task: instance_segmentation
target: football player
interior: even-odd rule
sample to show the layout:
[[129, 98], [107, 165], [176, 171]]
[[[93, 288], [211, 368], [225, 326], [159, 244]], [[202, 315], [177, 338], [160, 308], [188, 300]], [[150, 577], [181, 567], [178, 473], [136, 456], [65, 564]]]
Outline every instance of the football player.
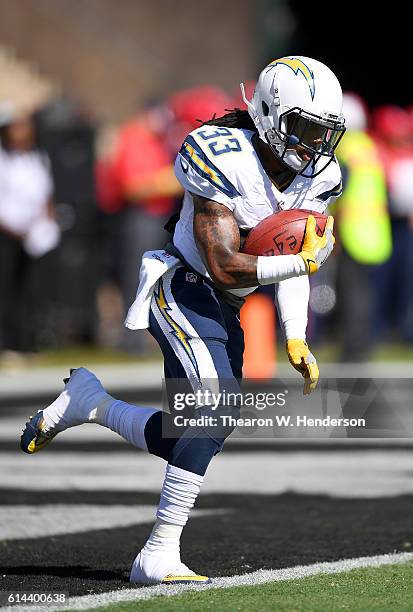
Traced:
[[[333, 249], [332, 220], [330, 216], [322, 238], [316, 234], [314, 216], [308, 219], [302, 252], [297, 255], [258, 257], [239, 252], [242, 236], [267, 216], [282, 209], [303, 208], [322, 212], [341, 191], [341, 174], [333, 152], [345, 129], [341, 112], [342, 94], [338, 80], [329, 68], [314, 59], [290, 56], [273, 61], [261, 73], [251, 102], [245, 99], [248, 111], [236, 110], [202, 125], [187, 136], [176, 159], [175, 174], [185, 190], [182, 207], [174, 227], [171, 242], [164, 251], [148, 251], [143, 258], [137, 295], [125, 323], [131, 329], [148, 328], [162, 348], [170, 405], [177, 380], [179, 390], [236, 390], [242, 376], [243, 336], [239, 321], [239, 309], [244, 297], [260, 285], [277, 283], [278, 306], [287, 341], [287, 351], [291, 363], [304, 376], [304, 393], [310, 392], [318, 381], [318, 367], [305, 340], [309, 291], [309, 275], [318, 270]], [[167, 466], [155, 524], [146, 544], [134, 560], [130, 575], [130, 582], [144, 584], [208, 583], [210, 579], [187, 568], [180, 559], [180, 535], [199, 492], [208, 466], [213, 456], [220, 451], [232, 428], [211, 428], [190, 424], [183, 429], [175, 424], [173, 415], [156, 409], [131, 405], [110, 396], [93, 373], [82, 367], [72, 371], [64, 390], [54, 402], [31, 419], [22, 434], [21, 448], [31, 454], [45, 447], [58, 432], [81, 423], [94, 422], [112, 429], [134, 445], [166, 460]], [[211, 408], [207, 401], [197, 406], [198, 414], [208, 414]], [[234, 406], [220, 409], [236, 413], [238, 406]]]

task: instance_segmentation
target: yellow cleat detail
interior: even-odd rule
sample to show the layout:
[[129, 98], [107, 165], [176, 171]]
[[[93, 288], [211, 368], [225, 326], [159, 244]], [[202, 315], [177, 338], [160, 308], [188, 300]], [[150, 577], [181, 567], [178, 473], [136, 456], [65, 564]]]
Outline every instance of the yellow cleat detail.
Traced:
[[54, 434], [47, 430], [47, 426], [45, 421], [42, 416], [41, 411], [40, 411], [33, 417], [31, 417], [22, 433], [20, 446], [22, 450], [28, 454], [33, 454], [45, 448], [52, 440], [55, 436], [57, 432]]
[[187, 583], [196, 582], [204, 584], [208, 584], [211, 583], [211, 579], [207, 576], [195, 575], [167, 575], [162, 581], [162, 585], [163, 583], [170, 584], [183, 584]]

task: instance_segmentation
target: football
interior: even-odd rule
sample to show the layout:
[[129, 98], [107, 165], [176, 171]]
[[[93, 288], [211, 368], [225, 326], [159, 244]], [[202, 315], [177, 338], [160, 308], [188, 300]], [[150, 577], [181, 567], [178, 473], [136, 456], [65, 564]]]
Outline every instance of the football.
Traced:
[[242, 247], [242, 252], [253, 255], [265, 255], [263, 256], [298, 254], [302, 249], [307, 219], [309, 215], [313, 215], [316, 220], [316, 228], [317, 234], [321, 236], [324, 231], [328, 216], [320, 213], [309, 210], [297, 209], [292, 209], [275, 213], [262, 220], [259, 224], [250, 231]]

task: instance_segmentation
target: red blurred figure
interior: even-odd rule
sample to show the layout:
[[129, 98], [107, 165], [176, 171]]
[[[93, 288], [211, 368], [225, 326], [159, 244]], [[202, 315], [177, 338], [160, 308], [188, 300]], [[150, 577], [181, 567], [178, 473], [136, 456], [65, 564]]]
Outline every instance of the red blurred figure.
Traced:
[[413, 146], [411, 134], [411, 120], [408, 112], [402, 108], [390, 105], [377, 108], [372, 115], [372, 134], [377, 144], [384, 165], [389, 192], [389, 204], [391, 213], [396, 217], [411, 217], [413, 213]]
[[116, 212], [130, 205], [144, 209], [151, 215], [158, 216], [169, 214], [174, 205], [171, 199], [181, 192], [173, 173], [171, 153], [165, 143], [165, 136], [171, 120], [170, 114], [166, 108], [160, 106], [151, 108], [125, 124], [120, 128], [112, 155], [101, 161], [98, 167], [98, 191], [102, 208], [108, 212]]
[[410, 120], [408, 112], [402, 108], [395, 105], [389, 105], [377, 108], [372, 114], [371, 121], [373, 131], [375, 135], [385, 146], [402, 147], [409, 145], [410, 141]]
[[224, 91], [212, 86], [203, 86], [177, 92], [171, 95], [168, 100], [168, 105], [174, 116], [174, 120], [182, 124], [186, 123], [188, 129], [192, 130], [199, 125], [199, 121], [207, 121], [216, 116], [223, 114], [231, 104], [231, 99]]
[[[223, 114], [233, 106], [231, 99], [226, 93], [212, 86], [202, 86], [174, 93], [167, 101], [150, 107], [122, 126], [118, 133], [113, 152], [105, 158], [99, 160], [96, 169], [97, 192], [100, 206], [103, 211], [110, 214], [107, 232], [111, 245], [105, 250], [110, 252], [108, 265], [112, 276], [120, 288], [125, 313], [135, 298], [138, 263], [145, 251], [163, 247], [170, 237], [162, 228], [176, 208], [176, 198], [182, 190], [174, 175], [173, 162], [185, 136], [202, 122]], [[142, 335], [136, 335], [125, 329], [121, 348], [141, 353], [146, 347], [146, 338]], [[136, 346], [137, 341], [143, 346]]]
[[407, 112], [409, 116], [410, 130], [409, 129], [410, 139], [411, 143], [413, 143], [413, 105], [407, 107]]
[[[173, 157], [166, 141], [165, 134], [170, 124], [171, 114], [162, 104], [149, 108], [122, 126], [117, 134], [111, 153], [98, 161], [96, 168], [97, 193], [100, 207], [103, 212], [108, 213], [106, 234], [109, 244], [105, 248], [105, 255], [109, 254], [107, 265], [110, 275], [120, 289], [125, 315], [135, 296], [138, 263], [145, 251], [164, 246], [168, 237], [162, 227], [175, 209], [175, 197], [181, 193], [181, 189], [175, 177], [172, 163]], [[146, 351], [147, 340], [125, 330], [121, 342], [121, 348], [134, 352]]]
[[233, 108], [234, 104], [230, 96], [220, 89], [212, 86], [201, 86], [177, 92], [171, 95], [167, 101], [167, 105], [172, 115], [172, 121], [167, 132], [166, 136], [169, 147], [175, 156], [187, 134], [200, 125], [200, 122], [208, 121], [215, 116], [218, 117], [224, 115], [227, 110]]
[[197, 127], [199, 123], [224, 114], [226, 110], [233, 107], [232, 99], [223, 91], [213, 86], [203, 86], [175, 92], [165, 103], [154, 106], [124, 125], [119, 132], [115, 153], [107, 158], [99, 160], [97, 167], [97, 188], [101, 208], [107, 212], [116, 212], [124, 207], [123, 199], [141, 200], [141, 204], [153, 214], [159, 214], [170, 211], [170, 197], [181, 193], [173, 172], [172, 163], [187, 133]]
[[413, 342], [413, 280], [411, 275], [413, 240], [413, 151], [411, 114], [405, 109], [390, 105], [376, 109], [372, 117], [372, 133], [377, 142], [385, 170], [388, 192], [389, 210], [391, 218], [394, 250], [392, 256], [380, 272], [380, 280], [382, 312], [378, 327], [387, 327], [390, 321], [405, 341]]

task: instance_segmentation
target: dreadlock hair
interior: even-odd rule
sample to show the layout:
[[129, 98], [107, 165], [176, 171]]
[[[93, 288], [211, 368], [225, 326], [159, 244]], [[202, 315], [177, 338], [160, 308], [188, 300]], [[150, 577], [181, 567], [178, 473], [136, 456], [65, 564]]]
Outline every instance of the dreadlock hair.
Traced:
[[224, 109], [228, 111], [225, 115], [216, 118], [215, 114], [211, 120], [204, 122], [200, 122], [204, 125], [210, 125], [218, 127], [238, 128], [252, 131], [257, 132], [257, 129], [255, 125], [248, 112], [248, 111], [239, 109], [238, 107], [233, 109]]

